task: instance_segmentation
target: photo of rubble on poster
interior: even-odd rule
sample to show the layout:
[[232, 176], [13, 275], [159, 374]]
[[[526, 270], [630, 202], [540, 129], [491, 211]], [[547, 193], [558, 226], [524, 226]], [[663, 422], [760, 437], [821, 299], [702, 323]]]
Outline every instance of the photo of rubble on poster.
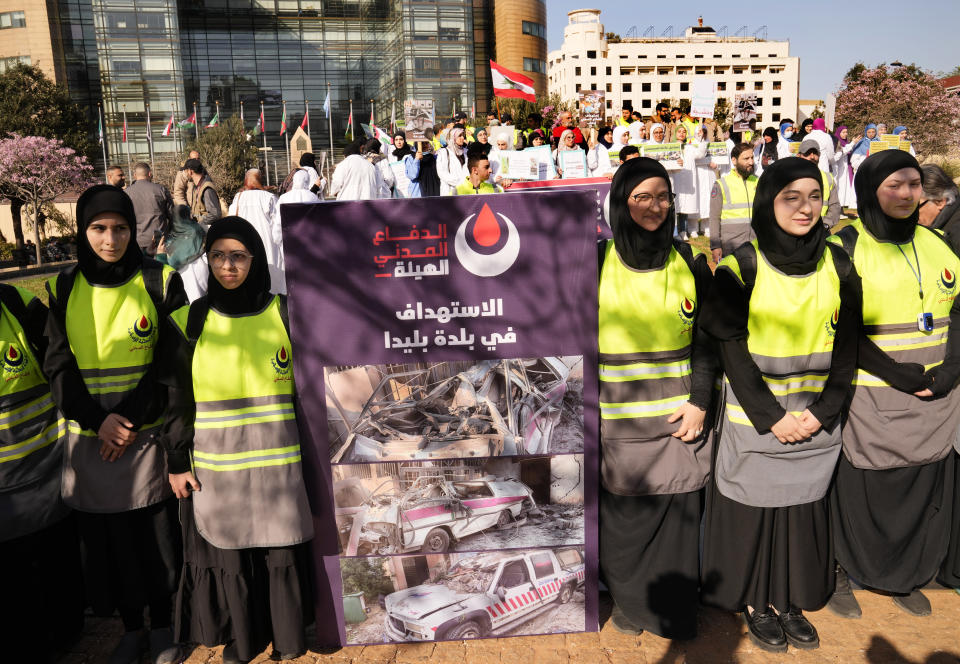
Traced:
[[551, 457], [498, 457], [371, 464], [346, 464], [333, 467], [333, 488], [340, 547], [343, 556], [366, 556], [421, 552], [474, 551], [584, 544], [584, 492], [582, 455], [562, 455]]
[[574, 454], [583, 452], [583, 364], [581, 356], [437, 362], [324, 368], [331, 459], [335, 463], [358, 463], [500, 456]]
[[341, 559], [340, 566], [343, 585], [345, 630], [348, 644], [421, 641], [459, 640], [484, 637], [566, 633], [584, 631], [586, 619], [584, 595], [585, 561], [582, 547], [560, 547], [509, 551], [458, 553]]

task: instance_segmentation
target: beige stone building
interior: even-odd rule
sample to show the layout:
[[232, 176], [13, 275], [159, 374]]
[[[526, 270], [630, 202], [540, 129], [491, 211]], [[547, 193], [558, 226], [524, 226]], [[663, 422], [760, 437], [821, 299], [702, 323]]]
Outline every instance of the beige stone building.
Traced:
[[538, 96], [547, 93], [546, 3], [542, 0], [495, 0], [493, 4], [494, 8], [494, 37], [495, 49], [494, 60], [499, 64], [513, 71], [522, 73], [532, 79]]
[[51, 18], [48, 2], [44, 0], [0, 0], [0, 73], [19, 62], [36, 65], [52, 80], [62, 83], [64, 79], [62, 68], [62, 58], [54, 57], [59, 51], [55, 42], [56, 37], [55, 22]]

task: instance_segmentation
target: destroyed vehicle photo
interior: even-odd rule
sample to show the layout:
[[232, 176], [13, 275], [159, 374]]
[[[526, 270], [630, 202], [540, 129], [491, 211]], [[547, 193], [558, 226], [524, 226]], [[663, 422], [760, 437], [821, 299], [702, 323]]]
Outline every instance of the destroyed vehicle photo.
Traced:
[[476, 551], [580, 544], [584, 543], [583, 472], [582, 455], [563, 455], [555, 457], [504, 457], [370, 464], [344, 464], [333, 467], [334, 495], [341, 554], [345, 556], [372, 556], [414, 552]]
[[578, 356], [437, 363], [325, 369], [328, 421], [332, 462], [338, 463], [570, 453], [583, 451], [582, 358]]
[[[370, 606], [369, 615], [362, 625], [347, 625], [348, 643], [456, 640], [507, 635], [577, 632], [585, 629], [584, 581], [585, 568], [582, 548], [577, 547], [564, 548], [434, 556], [389, 557], [381, 559], [383, 568], [392, 578], [393, 584], [406, 586], [379, 598], [379, 611]], [[415, 585], [418, 569], [424, 567], [429, 579]], [[344, 574], [344, 591], [349, 594], [353, 589], [348, 581], [352, 578]], [[372, 621], [379, 618], [379, 626]]]

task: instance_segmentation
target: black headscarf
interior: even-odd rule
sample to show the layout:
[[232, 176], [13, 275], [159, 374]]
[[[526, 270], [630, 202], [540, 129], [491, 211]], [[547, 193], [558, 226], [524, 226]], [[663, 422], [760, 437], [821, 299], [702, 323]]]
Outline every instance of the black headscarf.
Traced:
[[808, 178], [817, 181], [822, 193], [823, 187], [821, 172], [816, 164], [801, 158], [781, 159], [764, 169], [759, 181], [754, 199], [751, 225], [756, 234], [759, 248], [770, 263], [785, 274], [798, 275], [813, 272], [824, 251], [828, 232], [820, 219], [820, 209], [815, 210], [815, 221], [809, 231], [804, 236], [798, 237], [788, 234], [778, 225], [774, 210], [774, 199], [784, 188], [795, 180]]
[[436, 155], [432, 152], [424, 151], [420, 162], [419, 173], [415, 181], [419, 183], [422, 197], [434, 197], [440, 195], [440, 182], [436, 165]]
[[643, 156], [625, 161], [617, 170], [612, 181], [610, 195], [610, 219], [614, 242], [619, 257], [629, 267], [642, 270], [659, 268], [665, 263], [672, 246], [673, 230], [675, 223], [675, 213], [674, 204], [670, 206], [665, 220], [655, 231], [648, 231], [640, 227], [631, 217], [627, 202], [630, 194], [637, 185], [650, 177], [659, 177], [663, 179], [672, 195], [672, 186], [667, 172], [660, 162]]
[[770, 136], [772, 141], [768, 142], [764, 141], [762, 151], [762, 155], [767, 158], [768, 162], [772, 162], [778, 159], [778, 152], [777, 148], [779, 137], [779, 132], [774, 127], [769, 127], [762, 132], [764, 137]]
[[208, 266], [208, 288], [207, 297], [210, 306], [225, 314], [232, 315], [250, 314], [261, 311], [273, 297], [270, 291], [270, 280], [265, 249], [260, 235], [249, 222], [239, 216], [229, 216], [216, 221], [210, 228], [206, 235], [205, 251], [209, 252], [217, 239], [228, 238], [240, 241], [253, 257], [247, 277], [241, 285], [232, 290], [224, 288], [214, 276], [212, 266]]
[[305, 152], [301, 154], [299, 162], [299, 166], [307, 166], [311, 167], [317, 171], [317, 167], [314, 154], [310, 152]]
[[393, 156], [396, 160], [400, 161], [408, 154], [412, 155], [415, 152], [405, 138], [405, 134], [402, 132], [398, 132], [394, 134], [393, 139], [396, 139], [397, 137], [404, 138], [404, 143], [402, 147], [394, 149]]
[[605, 134], [612, 132], [612, 128], [608, 126], [601, 126], [598, 130], [597, 139], [599, 143], [603, 145], [606, 149], [610, 149], [612, 145], [612, 141], [608, 141], [604, 140]]
[[904, 168], [915, 168], [922, 179], [923, 173], [916, 159], [907, 152], [900, 150], [886, 150], [870, 156], [862, 163], [856, 173], [854, 184], [857, 199], [858, 213], [865, 227], [873, 237], [882, 242], [905, 243], [912, 239], [919, 217], [919, 208], [915, 209], [910, 217], [903, 219], [897, 219], [887, 216], [880, 207], [877, 192], [882, 182], [893, 173]]
[[[76, 214], [78, 225], [77, 241], [78, 249], [78, 267], [89, 283], [100, 285], [117, 285], [125, 282], [142, 266], [143, 256], [137, 242], [136, 217], [132, 201], [123, 190], [108, 184], [94, 185], [84, 191], [77, 201]], [[125, 218], [130, 228], [130, 239], [125, 252], [118, 262], [111, 263], [102, 259], [94, 252], [87, 239], [86, 232], [92, 220], [98, 215], [107, 212], [118, 213]]]

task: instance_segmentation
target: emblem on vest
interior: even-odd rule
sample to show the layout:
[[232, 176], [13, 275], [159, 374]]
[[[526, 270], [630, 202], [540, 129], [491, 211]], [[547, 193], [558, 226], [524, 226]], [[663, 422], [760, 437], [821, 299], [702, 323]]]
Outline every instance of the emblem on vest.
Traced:
[[693, 326], [695, 320], [696, 308], [696, 303], [685, 296], [681, 302], [678, 312], [678, 317], [681, 322], [681, 334], [685, 334], [689, 333]]
[[271, 363], [276, 373], [274, 382], [285, 381], [291, 380], [291, 362], [289, 353], [283, 345], [271, 359]]
[[15, 345], [11, 344], [3, 357], [3, 369], [4, 379], [8, 381], [18, 378], [28, 373], [30, 369], [30, 365], [27, 355]]
[[940, 292], [946, 295], [954, 296], [956, 292], [956, 274], [952, 272], [947, 268], [944, 268], [938, 278], [937, 285]]
[[152, 348], [155, 340], [156, 332], [156, 327], [148, 317], [142, 315], [134, 324], [131, 328], [128, 328], [128, 334], [133, 342], [136, 344], [131, 350], [148, 350]]
[[839, 309], [837, 308], [833, 313], [829, 320], [825, 324], [825, 329], [828, 336], [832, 340], [835, 336], [839, 318]]

